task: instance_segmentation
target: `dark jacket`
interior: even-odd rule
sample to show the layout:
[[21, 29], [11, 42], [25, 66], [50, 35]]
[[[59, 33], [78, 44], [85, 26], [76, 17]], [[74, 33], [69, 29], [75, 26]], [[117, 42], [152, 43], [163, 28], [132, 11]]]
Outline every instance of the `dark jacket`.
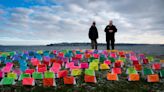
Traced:
[[[106, 32], [106, 40], [114, 40], [115, 38], [115, 32], [117, 32], [117, 28], [113, 25], [111, 26], [107, 25], [104, 31]], [[112, 34], [111, 32], [110, 34], [109, 30], [113, 30]]]
[[94, 26], [92, 25], [89, 30], [89, 34], [88, 34], [90, 39], [92, 40], [96, 40], [98, 37], [98, 32], [96, 26]]

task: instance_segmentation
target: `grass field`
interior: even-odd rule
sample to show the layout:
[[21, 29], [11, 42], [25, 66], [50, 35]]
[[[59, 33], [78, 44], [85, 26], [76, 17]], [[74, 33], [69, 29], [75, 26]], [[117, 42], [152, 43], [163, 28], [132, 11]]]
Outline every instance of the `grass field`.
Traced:
[[[151, 83], [147, 82], [147, 80], [146, 76], [143, 76], [142, 71], [138, 71], [138, 73], [140, 76], [140, 80], [138, 81], [128, 81], [128, 74], [126, 74], [127, 67], [131, 66], [131, 61], [127, 58], [126, 57], [126, 62], [124, 62], [124, 66], [122, 68], [122, 73], [118, 75], [119, 80], [117, 81], [108, 81], [107, 78], [107, 73], [112, 71], [111, 70], [111, 68], [114, 66], [110, 66], [110, 69], [106, 70], [102, 70], [100, 69], [97, 71], [95, 71], [95, 75], [97, 80], [97, 83], [85, 83], [84, 78], [84, 72], [85, 70], [83, 68], [81, 75], [77, 76], [75, 76], [76, 82], [76, 84], [74, 85], [65, 85], [63, 81], [63, 78], [55, 78], [56, 86], [50, 87], [44, 87], [43, 85], [43, 81], [41, 80], [35, 80], [35, 86], [24, 86], [21, 81], [16, 80], [16, 84], [14, 85], [1, 85], [0, 88], [0, 92], [164, 92], [164, 78], [160, 78], [160, 80], [159, 82]], [[149, 63], [150, 64], [142, 65], [144, 67], [151, 67], [151, 64], [156, 63], [161, 63], [158, 61], [164, 59], [164, 57], [163, 56], [159, 57], [157, 56], [153, 56], [155, 60]], [[36, 69], [36, 67], [32, 66], [28, 59], [27, 60], [29, 68], [34, 69]], [[79, 63], [84, 62], [88, 62], [88, 59], [84, 58], [83, 57], [80, 61], [79, 59]], [[14, 69], [17, 65], [19, 68], [19, 64], [18, 62], [14, 62]], [[159, 74], [159, 70], [153, 70], [155, 74]], [[2, 61], [0, 65], [1, 68], [5, 66], [5, 65]], [[65, 69], [65, 66], [62, 66], [61, 70]], [[48, 71], [51, 66], [48, 66], [47, 69]], [[10, 59], [12, 58], [10, 57], [6, 57]], [[71, 70], [70, 72], [69, 70], [69, 75], [70, 75]], [[57, 56], [53, 57], [56, 58], [57, 58]], [[100, 64], [102, 63], [104, 62], [100, 62]], [[117, 60], [118, 58], [114, 59]], [[42, 54], [41, 54], [42, 56], [44, 55]], [[160, 68], [163, 69], [163, 67]], [[70, 69], [66, 69], [68, 70]], [[2, 54], [1, 55], [2, 57]]]

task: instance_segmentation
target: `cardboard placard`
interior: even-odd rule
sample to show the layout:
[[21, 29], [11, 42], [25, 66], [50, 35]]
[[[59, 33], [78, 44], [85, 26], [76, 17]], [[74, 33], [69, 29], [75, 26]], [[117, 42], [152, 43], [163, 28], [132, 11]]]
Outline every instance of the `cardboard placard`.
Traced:
[[117, 57], [116, 53], [112, 53], [111, 52], [110, 57], [115, 58]]
[[57, 75], [58, 78], [62, 78], [68, 75], [68, 71], [66, 70], [62, 70], [58, 72]]
[[44, 78], [55, 78], [55, 74], [52, 72], [47, 71], [45, 72], [44, 73]]
[[39, 72], [33, 72], [32, 77], [35, 79], [43, 79], [43, 74]]
[[151, 75], [147, 75], [147, 81], [150, 82], [159, 82], [159, 75], [157, 74], [153, 74]]
[[28, 78], [32, 76], [29, 74], [22, 73], [19, 77], [19, 80], [22, 80], [24, 78]]
[[98, 67], [98, 63], [94, 62], [91, 62], [89, 65], [89, 69], [96, 70], [100, 69]]
[[81, 75], [81, 71], [82, 73], [81, 69], [73, 69], [72, 71], [71, 69], [71, 74], [72, 76], [76, 76]]
[[36, 66], [40, 64], [40, 61], [36, 58], [31, 58], [31, 62], [33, 66]]
[[105, 60], [104, 63], [108, 65], [111, 65], [111, 61], [109, 60]]
[[88, 75], [95, 76], [95, 71], [90, 69], [85, 69], [85, 75]]
[[150, 75], [155, 73], [151, 70], [153, 69], [145, 68], [143, 70], [143, 74], [146, 75]]
[[128, 74], [137, 74], [139, 72], [136, 71], [134, 67], [129, 67], [126, 72]]
[[32, 73], [36, 71], [33, 69], [26, 69], [25, 72], [26, 73], [32, 74]]
[[55, 86], [56, 84], [54, 78], [44, 78], [43, 81], [43, 86], [47, 86], [45, 87], [49, 86], [47, 87], [51, 86]]
[[147, 59], [143, 59], [143, 64], [148, 64], [149, 62], [149, 60]]
[[86, 75], [85, 74], [84, 79], [85, 82], [96, 83], [97, 81], [95, 76]]
[[34, 78], [23, 78], [22, 83], [24, 85], [34, 86], [35, 85]]
[[156, 70], [160, 70], [161, 69], [161, 65], [158, 63], [154, 63], [152, 66], [153, 69]]
[[138, 65], [140, 63], [138, 62], [140, 61], [136, 60], [131, 61], [133, 62], [133, 65]]
[[3, 85], [14, 85], [15, 83], [14, 78], [11, 78], [5, 77], [1, 80], [0, 84]]
[[97, 59], [99, 58], [99, 54], [93, 54], [93, 57]]
[[160, 70], [160, 77], [164, 77], [164, 69], [162, 70]]
[[78, 59], [82, 59], [83, 57], [83, 55], [81, 54], [77, 54], [74, 56]]
[[117, 81], [118, 79], [118, 77], [116, 73], [108, 73], [107, 76], [107, 80], [113, 81]]
[[128, 81], [139, 81], [140, 79], [140, 78], [139, 74], [129, 74], [128, 79]]
[[142, 69], [142, 65], [138, 64], [134, 66], [137, 71], [141, 71]]
[[82, 62], [84, 63], [80, 63], [80, 67], [81, 69], [85, 69], [89, 67], [88, 63], [86, 62]]
[[100, 69], [105, 70], [105, 69], [109, 69], [109, 66], [106, 64], [100, 64]]
[[0, 78], [3, 78], [4, 76], [4, 71], [3, 73], [0, 69]]
[[118, 68], [123, 66], [123, 62], [114, 62], [113, 67], [117, 67]]
[[17, 78], [17, 74], [15, 73], [8, 73], [7, 76], [8, 78], [12, 78], [16, 80]]
[[75, 78], [72, 76], [68, 76], [64, 77], [64, 84], [76, 84]]
[[121, 74], [122, 73], [121, 68], [112, 68], [112, 73], [119, 74]]

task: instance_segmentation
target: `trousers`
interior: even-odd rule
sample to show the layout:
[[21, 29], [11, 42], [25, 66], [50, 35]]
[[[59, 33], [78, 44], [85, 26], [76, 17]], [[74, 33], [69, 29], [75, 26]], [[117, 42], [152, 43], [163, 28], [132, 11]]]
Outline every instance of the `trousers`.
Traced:
[[91, 45], [92, 49], [97, 49], [97, 40], [91, 40]]
[[107, 45], [107, 50], [110, 50], [110, 44], [112, 48], [112, 50], [114, 50], [115, 44], [115, 40], [113, 39], [108, 39], [107, 41], [106, 39]]

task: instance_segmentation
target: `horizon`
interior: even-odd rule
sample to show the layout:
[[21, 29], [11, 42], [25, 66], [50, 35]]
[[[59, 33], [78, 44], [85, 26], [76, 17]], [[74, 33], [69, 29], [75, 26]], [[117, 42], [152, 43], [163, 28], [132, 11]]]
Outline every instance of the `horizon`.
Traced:
[[113, 20], [113, 24], [117, 27], [118, 31], [115, 35], [116, 37], [116, 44], [120, 43], [139, 44], [164, 44], [164, 11], [163, 12], [164, 4], [164, 0], [117, 0], [119, 1], [111, 0], [82, 0], [80, 1], [74, 0], [18, 0], [0, 0], [0, 41], [0, 45], [6, 45], [4, 46], [13, 45], [19, 45], [17, 46], [26, 45], [45, 45], [53, 43], [64, 43], [62, 42], [71, 43], [77, 43], [75, 42], [81, 43], [85, 42], [90, 43], [90, 39], [88, 37], [88, 32], [91, 25], [93, 21], [96, 21], [96, 25], [98, 30], [99, 36], [98, 43], [106, 43], [105, 38], [105, 34], [104, 29], [111, 19]]
[[[52, 46], [66, 44], [71, 44], [69, 45], [74, 44], [92, 44], [89, 42], [60, 42], [58, 43], [52, 43], [46, 44], [42, 45], [44, 44], [36, 45], [29, 45], [31, 44], [25, 45], [4, 45], [0, 44], [0, 46], [46, 46], [51, 45], [49, 46], [53, 45]], [[151, 44], [145, 43], [147, 44], [143, 43], [115, 43], [115, 45], [164, 45], [164, 44]], [[98, 43], [98, 45], [104, 44], [103, 45], [107, 43]]]

